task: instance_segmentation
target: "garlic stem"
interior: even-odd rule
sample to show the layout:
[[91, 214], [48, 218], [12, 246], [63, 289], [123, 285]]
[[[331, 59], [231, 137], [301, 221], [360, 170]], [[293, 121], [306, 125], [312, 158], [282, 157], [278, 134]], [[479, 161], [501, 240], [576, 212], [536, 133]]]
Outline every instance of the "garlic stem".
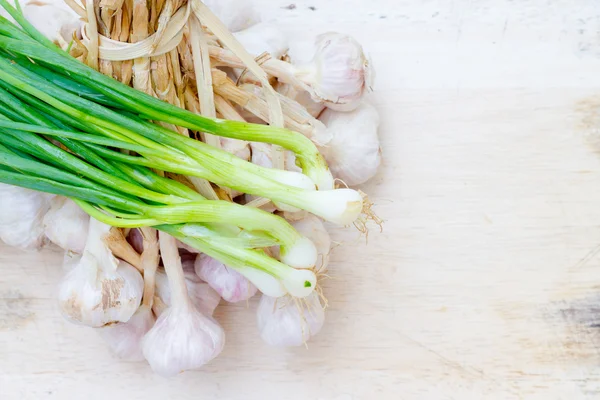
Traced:
[[177, 308], [191, 308], [191, 301], [188, 294], [181, 259], [179, 255], [176, 239], [165, 232], [159, 232], [160, 251], [163, 262], [169, 281], [169, 285], [171, 289], [172, 301], [172, 307]]
[[143, 269], [140, 255], [136, 252], [126, 239], [121, 229], [117, 228], [112, 228], [108, 234], [104, 237], [104, 241], [115, 256], [129, 263], [142, 273]]
[[142, 305], [151, 308], [153, 304], [155, 289], [156, 272], [158, 267], [160, 258], [159, 253], [159, 243], [157, 237], [157, 231], [152, 228], [145, 227], [140, 229], [143, 239], [143, 251], [141, 257], [141, 262], [143, 270], [144, 286], [143, 300]]
[[[372, 90], [374, 75], [370, 61], [364, 54], [362, 47], [351, 36], [330, 32], [318, 36], [315, 45], [315, 51], [312, 61], [306, 64], [297, 66], [275, 59], [266, 60], [261, 66], [267, 74], [277, 77], [282, 82], [287, 83], [309, 92], [315, 101], [324, 102], [331, 108], [341, 111], [351, 111], [355, 109], [364, 93]], [[243, 68], [241, 60], [228, 50], [214, 46], [209, 49], [211, 55], [218, 65], [236, 68]]]

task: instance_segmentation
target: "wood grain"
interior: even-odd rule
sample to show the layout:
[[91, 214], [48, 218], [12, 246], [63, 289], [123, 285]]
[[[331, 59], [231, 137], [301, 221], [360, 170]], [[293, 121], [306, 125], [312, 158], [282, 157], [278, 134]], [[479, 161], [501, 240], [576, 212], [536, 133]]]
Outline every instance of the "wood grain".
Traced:
[[282, 350], [265, 347], [258, 337], [254, 317], [255, 304], [220, 307], [217, 316], [228, 332], [228, 343], [222, 356], [203, 371], [184, 374], [170, 381], [154, 376], [146, 365], [122, 363], [109, 355], [99, 337], [89, 330], [63, 322], [55, 306], [55, 287], [61, 275], [61, 254], [46, 251], [40, 254], [21, 254], [2, 246], [0, 255], [0, 399], [197, 399], [289, 400], [424, 399], [597, 399], [600, 391], [600, 150], [600, 41], [598, 36], [600, 3], [586, 0], [471, 1], [367, 0], [315, 2], [284, 0], [259, 0], [266, 19], [280, 25], [297, 39], [315, 31], [338, 30], [354, 34], [372, 54], [378, 74], [374, 103], [381, 111], [385, 164], [379, 176], [364, 188], [376, 203], [376, 212], [386, 220], [384, 233], [371, 232], [368, 245], [353, 232], [334, 230], [334, 237], [343, 244], [336, 248], [326, 292], [330, 302], [326, 327], [307, 349]]

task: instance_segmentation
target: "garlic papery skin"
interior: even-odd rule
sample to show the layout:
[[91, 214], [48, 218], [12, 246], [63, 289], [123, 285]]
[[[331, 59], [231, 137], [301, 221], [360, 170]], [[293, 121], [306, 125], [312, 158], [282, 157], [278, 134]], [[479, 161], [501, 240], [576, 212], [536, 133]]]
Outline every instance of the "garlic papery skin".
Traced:
[[319, 148], [329, 164], [330, 169], [335, 177], [343, 181], [346, 185], [353, 186], [363, 184], [376, 175], [382, 160], [378, 131], [380, 123], [379, 112], [371, 105], [363, 101], [353, 112], [340, 112], [329, 109], [323, 112], [320, 119], [327, 127], [332, 136], [331, 140], [326, 146]]
[[307, 341], [321, 330], [324, 324], [325, 316], [324, 310], [317, 293], [314, 292], [300, 301], [287, 297], [279, 298], [279, 299], [263, 295], [260, 301], [257, 311], [257, 321], [260, 335], [264, 342], [272, 346], [285, 347], [295, 347], [304, 345]]
[[44, 234], [43, 219], [50, 207], [50, 202], [53, 196], [48, 194], [35, 191], [24, 188], [0, 183], [0, 240], [10, 246], [28, 250], [35, 250], [39, 249], [47, 242]]
[[86, 246], [87, 239], [90, 221], [89, 215], [82, 210], [76, 203], [69, 199], [61, 196], [55, 196], [51, 202], [51, 208], [46, 214], [43, 220], [44, 232], [48, 239], [53, 243], [65, 250], [76, 253], [81, 254]]
[[161, 231], [159, 236], [161, 253], [167, 274], [171, 290], [171, 306], [162, 313], [153, 327], [144, 337], [142, 345], [144, 356], [154, 371], [163, 376], [174, 376], [183, 371], [198, 369], [213, 359], [222, 351], [225, 341], [225, 333], [219, 324], [211, 318], [205, 316], [195, 308], [188, 295], [182, 267], [177, 248], [176, 240]]
[[222, 263], [204, 254], [199, 254], [196, 259], [195, 264], [195, 271], [199, 278], [206, 282], [227, 302], [234, 303], [245, 301], [254, 296], [258, 290], [255, 285], [251, 283], [248, 279], [236, 271], [227, 267]]
[[331, 241], [330, 236], [321, 220], [313, 215], [307, 215], [302, 219], [291, 222], [292, 226], [301, 234], [311, 240], [315, 244], [318, 256], [316, 267], [317, 271], [323, 271], [327, 269], [331, 248]]
[[203, 0], [203, 2], [231, 32], [237, 32], [248, 28], [260, 22], [260, 16], [253, 0]]
[[111, 227], [91, 218], [86, 246], [77, 264], [67, 273], [60, 286], [59, 293], [59, 308], [64, 317], [71, 322], [92, 327], [101, 327], [111, 323], [129, 321], [140, 305], [142, 297], [144, 282], [139, 272], [129, 264], [114, 257], [102, 239], [109, 234]]
[[287, 36], [280, 30], [274, 26], [266, 23], [260, 23], [241, 31], [234, 33], [234, 37], [238, 40], [251, 55], [257, 57], [267, 52], [272, 58], [278, 59], [284, 56], [289, 47]]
[[[190, 299], [197, 309], [203, 314], [207, 316], [212, 316], [221, 300], [220, 294], [207, 283], [202, 281], [195, 273], [188, 274], [187, 271], [184, 275], [187, 288]], [[167, 276], [164, 272], [157, 272], [156, 277], [156, 294], [161, 300], [164, 305], [168, 307], [172, 305], [171, 290]], [[161, 313], [160, 308], [156, 308], [156, 313], [158, 317]]]
[[340, 111], [351, 111], [358, 106], [364, 93], [372, 90], [374, 76], [370, 61], [365, 55], [361, 45], [349, 35], [332, 32], [319, 35], [316, 40], [316, 50], [311, 64], [297, 66], [294, 75], [302, 84], [316, 102], [322, 102], [330, 108]]

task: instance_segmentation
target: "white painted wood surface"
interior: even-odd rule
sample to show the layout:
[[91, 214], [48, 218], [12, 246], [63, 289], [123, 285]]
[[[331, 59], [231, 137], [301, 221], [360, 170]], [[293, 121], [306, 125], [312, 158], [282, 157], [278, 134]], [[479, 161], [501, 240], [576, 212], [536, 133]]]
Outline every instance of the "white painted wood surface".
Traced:
[[[153, 375], [146, 365], [124, 363], [112, 358], [95, 332], [65, 323], [55, 307], [55, 286], [61, 275], [60, 253], [22, 254], [0, 247], [0, 399], [299, 399], [339, 400], [372, 399], [581, 399], [600, 397], [600, 240], [600, 157], [594, 139], [600, 129], [600, 3], [592, 0], [453, 1], [439, 0], [335, 0], [319, 1], [261, 0], [265, 15], [297, 35], [328, 30], [352, 32], [371, 52], [378, 72], [377, 93], [372, 97], [384, 118], [381, 134], [386, 162], [378, 178], [364, 188], [377, 203], [376, 210], [386, 221], [384, 233], [372, 232], [368, 246], [351, 232], [335, 232], [335, 237], [345, 243], [336, 249], [326, 292], [331, 302], [325, 329], [306, 349], [281, 350], [265, 347], [258, 337], [254, 319], [255, 304], [221, 307], [217, 315], [229, 334], [224, 354], [204, 370], [168, 380]], [[281, 8], [295, 2], [295, 10]]]

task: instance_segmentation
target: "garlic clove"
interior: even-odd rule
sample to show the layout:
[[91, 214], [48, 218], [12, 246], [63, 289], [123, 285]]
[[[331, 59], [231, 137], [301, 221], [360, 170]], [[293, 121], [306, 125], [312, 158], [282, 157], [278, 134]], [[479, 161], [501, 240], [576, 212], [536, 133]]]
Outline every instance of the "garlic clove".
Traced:
[[55, 196], [49, 194], [38, 192], [24, 188], [0, 183], [0, 240], [10, 246], [28, 250], [38, 250], [47, 242], [44, 233], [43, 218], [50, 208], [51, 199]]
[[235, 38], [239, 41], [250, 54], [256, 57], [261, 55], [266, 52], [273, 58], [278, 59], [284, 56], [289, 47], [287, 36], [281, 30], [274, 26], [266, 23], [260, 23], [234, 34]]
[[220, 262], [204, 254], [200, 254], [196, 259], [195, 264], [195, 269], [196, 273], [200, 278], [208, 283], [223, 299], [231, 303], [241, 302], [247, 300], [255, 295], [258, 290], [255, 285], [251, 283], [248, 279], [236, 271], [227, 267]]
[[[186, 273], [186, 284], [189, 296], [192, 302], [201, 313], [208, 316], [212, 316], [221, 299], [220, 295], [206, 283], [189, 280]], [[164, 304], [168, 307], [172, 305], [171, 296], [171, 291], [167, 275], [163, 272], [157, 272], [156, 277], [156, 294]], [[161, 311], [160, 307], [156, 307], [159, 315]]]
[[371, 105], [363, 101], [354, 111], [346, 113], [332, 110], [325, 110], [319, 119], [326, 125], [333, 137], [327, 146], [319, 148], [329, 164], [331, 171], [335, 177], [342, 180], [346, 185], [353, 186], [363, 184], [376, 175], [382, 160], [378, 132], [380, 121], [379, 112]]
[[76, 203], [71, 200], [61, 196], [57, 196], [51, 200], [51, 207], [43, 219], [44, 231], [50, 241], [65, 250], [80, 254], [84, 251], [89, 228], [90, 218]]
[[318, 257], [316, 267], [318, 271], [325, 271], [329, 262], [329, 257], [331, 249], [331, 241], [330, 236], [321, 220], [316, 216], [308, 214], [302, 219], [296, 220], [291, 222], [292, 226], [301, 234], [312, 241], [316, 246]]
[[203, 3], [217, 16], [219, 20], [223, 22], [231, 32], [237, 32], [243, 30], [260, 22], [260, 16], [253, 0], [203, 0]]
[[143, 236], [140, 230], [138, 229], [131, 229], [128, 234], [127, 236], [127, 240], [132, 247], [137, 253], [141, 254], [143, 251]]
[[313, 292], [312, 294], [300, 301], [295, 301], [289, 297], [279, 298], [279, 299], [263, 295], [260, 301], [257, 311], [257, 321], [260, 335], [264, 342], [272, 346], [285, 347], [295, 347], [304, 345], [309, 339], [315, 335], [322, 329], [325, 318], [325, 313], [318, 294]]
[[199, 369], [220, 354], [225, 344], [225, 333], [221, 326], [213, 319], [205, 316], [193, 307], [168, 308], [160, 316], [154, 326], [145, 336], [142, 343], [143, 354], [153, 370], [160, 375], [167, 377], [174, 376], [184, 371]]
[[110, 347], [111, 350], [120, 358], [131, 361], [143, 361], [145, 358], [142, 351], [142, 340], [148, 331], [151, 329], [155, 322], [155, 318], [151, 308], [143, 305], [134, 314], [129, 321], [110, 325], [97, 329], [97, 331]]

